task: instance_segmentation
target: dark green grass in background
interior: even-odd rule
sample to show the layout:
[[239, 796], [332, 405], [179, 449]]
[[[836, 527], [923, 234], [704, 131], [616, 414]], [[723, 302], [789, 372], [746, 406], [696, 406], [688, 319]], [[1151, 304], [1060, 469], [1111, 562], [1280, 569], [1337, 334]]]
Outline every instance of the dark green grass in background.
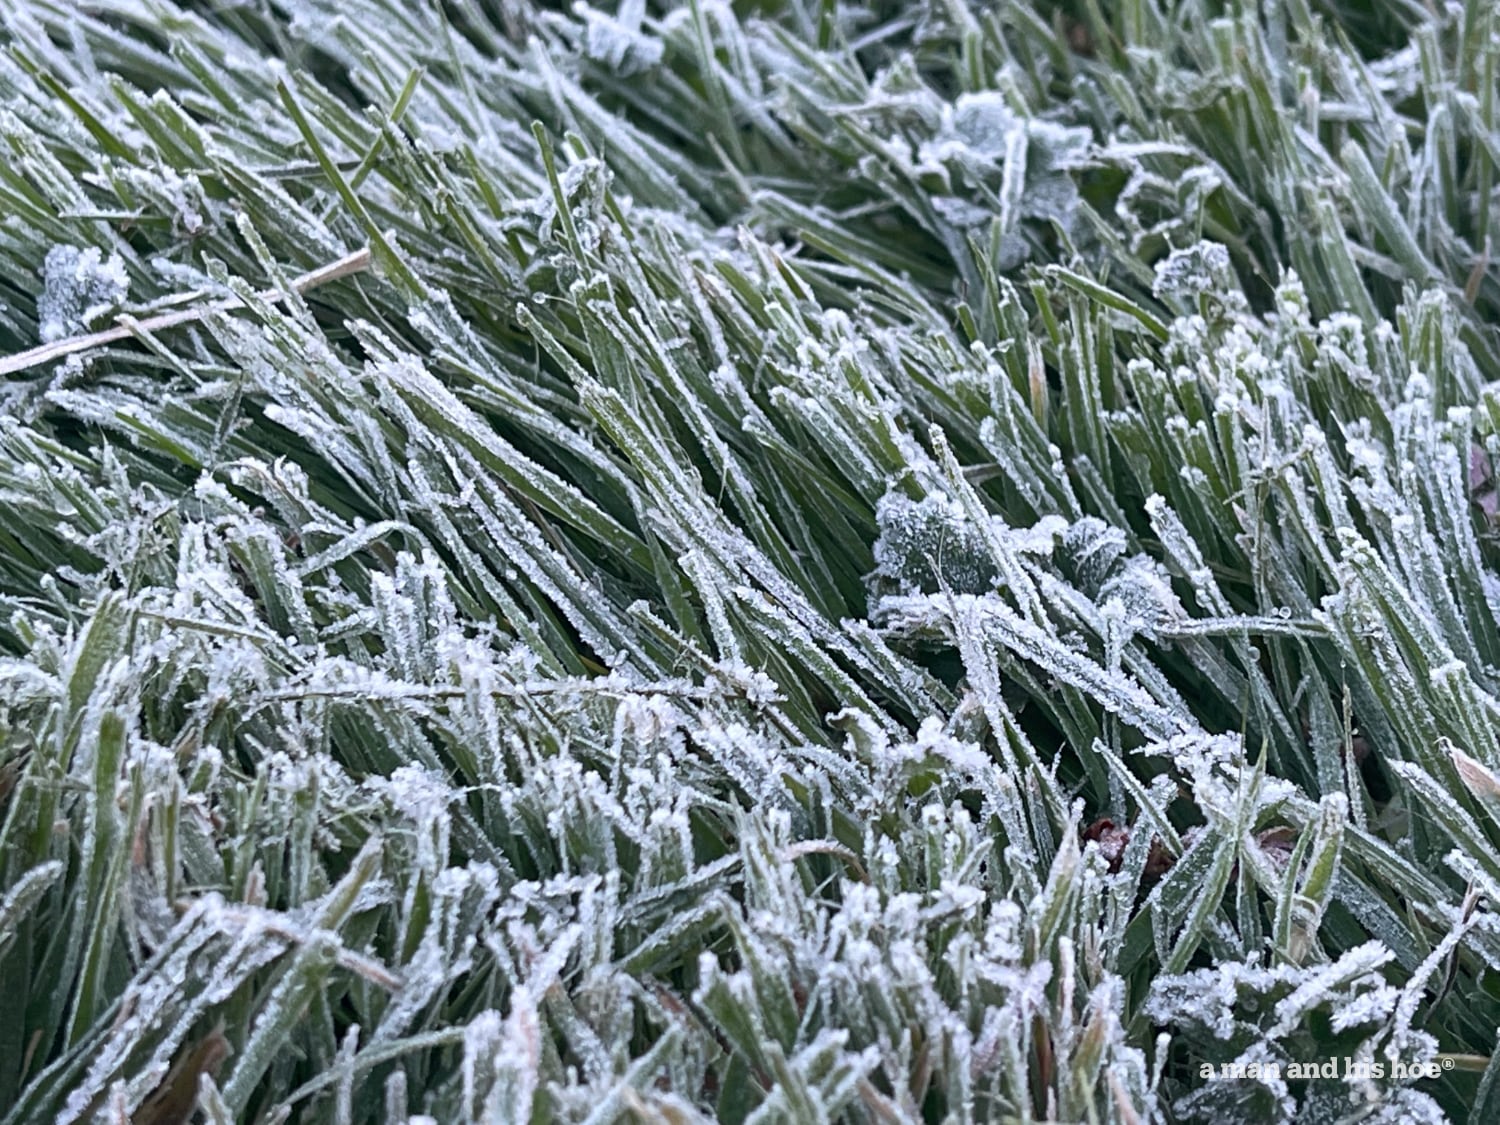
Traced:
[[15, 0], [0, 21], [0, 588], [0, 1121], [206, 1121], [1253, 1122], [1500, 1121], [1500, 627], [1499, 13], [1489, 1], [1119, 0], [648, 6], [550, 11], [525, 0]]

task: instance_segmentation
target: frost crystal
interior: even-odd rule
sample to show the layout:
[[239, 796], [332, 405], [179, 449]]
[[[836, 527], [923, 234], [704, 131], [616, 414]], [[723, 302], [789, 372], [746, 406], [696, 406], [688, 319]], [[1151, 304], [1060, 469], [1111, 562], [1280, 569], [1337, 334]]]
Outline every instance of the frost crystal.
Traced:
[[37, 301], [40, 338], [45, 342], [60, 340], [89, 328], [94, 321], [121, 304], [128, 293], [129, 283], [122, 260], [116, 253], [105, 259], [96, 247], [80, 248], [70, 245], [57, 245], [47, 252], [43, 269], [44, 288]]
[[990, 557], [982, 532], [969, 521], [961, 505], [934, 491], [919, 502], [893, 492], [881, 500], [876, 513], [880, 534], [874, 548], [878, 576], [896, 583], [899, 588], [931, 593], [945, 586], [958, 593], [982, 593], [990, 588], [998, 573], [994, 562]]
[[633, 75], [648, 70], [660, 61], [664, 48], [661, 40], [642, 34], [640, 27], [645, 8], [643, 0], [623, 0], [618, 17], [612, 17], [581, 2], [574, 5], [574, 11], [586, 20], [585, 50], [589, 58], [605, 64], [622, 77]]
[[[982, 199], [997, 193], [1005, 202], [1002, 213], [1009, 225], [1002, 243], [1002, 266], [1009, 269], [1024, 259], [1028, 249], [1014, 226], [1022, 218], [1056, 223], [1071, 231], [1077, 217], [1079, 196], [1072, 172], [1082, 166], [1092, 140], [1091, 131], [1018, 115], [999, 92], [962, 93], [953, 104], [944, 107], [938, 133], [920, 146], [920, 166], [947, 169], [951, 175], [977, 189]], [[987, 209], [958, 197], [934, 201], [946, 219], [961, 228], [976, 225]]]
[[[342, 0], [10, 0], [0, 8], [0, 341], [0, 780], [0, 1121], [602, 1122], [1335, 1122], [1500, 1120], [1500, 992], [1500, 351], [1492, 81], [1500, 62], [1494, 3], [741, 3]], [[127, 303], [152, 310], [147, 327], [88, 336]]]
[[1153, 292], [1159, 298], [1171, 297], [1190, 300], [1204, 295], [1225, 293], [1230, 290], [1233, 280], [1232, 267], [1228, 249], [1220, 243], [1202, 241], [1184, 249], [1173, 249], [1166, 259], [1156, 264]]

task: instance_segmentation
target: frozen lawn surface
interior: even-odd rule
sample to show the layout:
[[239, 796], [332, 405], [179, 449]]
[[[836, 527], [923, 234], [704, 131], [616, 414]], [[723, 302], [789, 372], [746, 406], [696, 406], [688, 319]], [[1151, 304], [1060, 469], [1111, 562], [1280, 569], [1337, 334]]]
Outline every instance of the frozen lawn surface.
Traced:
[[0, 15], [0, 619], [0, 1122], [369, 1122], [1383, 1122], [1500, 1122], [1500, 450], [1500, 10], [1489, 0], [949, 0], [861, 7], [807, 0], [551, 9], [523, 0], [11, 0]]

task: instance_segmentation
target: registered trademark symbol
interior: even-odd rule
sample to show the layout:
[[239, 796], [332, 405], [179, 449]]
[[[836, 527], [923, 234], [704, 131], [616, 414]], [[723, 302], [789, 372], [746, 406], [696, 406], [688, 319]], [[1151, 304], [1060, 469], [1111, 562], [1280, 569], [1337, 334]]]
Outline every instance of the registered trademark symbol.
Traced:
[[1445, 1057], [1441, 1059], [1441, 1065], [1443, 1070], [1450, 1070], [1454, 1068], [1455, 1064], [1455, 1060], [1451, 1057]]

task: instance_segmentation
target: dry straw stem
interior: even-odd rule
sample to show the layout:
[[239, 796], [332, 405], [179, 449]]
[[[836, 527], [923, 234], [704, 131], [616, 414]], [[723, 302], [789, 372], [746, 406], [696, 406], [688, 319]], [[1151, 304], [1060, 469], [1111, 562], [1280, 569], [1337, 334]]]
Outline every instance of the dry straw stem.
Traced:
[[[1500, 273], [1491, 248], [1500, 159], [1500, 14], [1491, 0], [1196, 0], [692, 3], [11, 0], [0, 13], [0, 449], [0, 1125], [88, 1120], [563, 1122], [1065, 1122], [1500, 1121], [1500, 518]], [[1249, 1062], [1452, 1061], [1438, 1079], [1239, 1080]], [[124, 294], [139, 316], [45, 347], [39, 337]]]
[[[0, 359], [0, 376], [15, 374], [78, 353], [198, 321], [213, 312], [231, 311], [244, 305], [240, 298], [229, 298], [205, 305], [157, 315], [140, 320], [121, 313], [116, 327], [57, 341]], [[301, 295], [327, 283], [364, 272], [370, 268], [372, 259], [369, 248], [362, 248], [322, 267], [299, 276], [291, 282], [291, 289]], [[273, 290], [266, 290], [257, 295], [261, 300], [274, 305], [286, 299], [286, 294]], [[201, 296], [201, 291], [172, 298], [171, 303], [191, 302]]]

